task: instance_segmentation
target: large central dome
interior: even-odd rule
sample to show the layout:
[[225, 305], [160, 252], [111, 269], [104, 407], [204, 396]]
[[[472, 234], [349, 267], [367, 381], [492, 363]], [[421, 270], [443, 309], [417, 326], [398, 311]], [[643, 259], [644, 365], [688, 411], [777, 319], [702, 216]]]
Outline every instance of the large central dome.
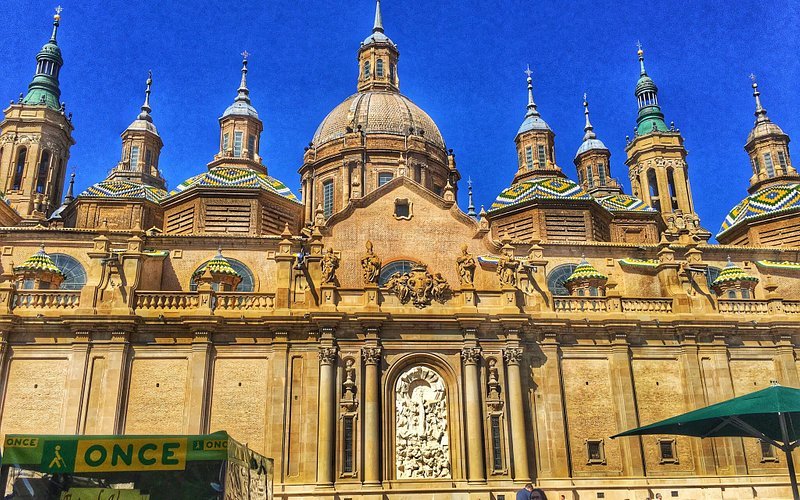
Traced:
[[348, 128], [356, 131], [360, 125], [362, 131], [367, 134], [389, 134], [403, 136], [414, 135], [421, 136], [428, 142], [440, 148], [445, 148], [445, 144], [439, 129], [430, 116], [405, 96], [397, 92], [387, 91], [368, 91], [354, 94], [333, 109], [320, 124], [315, 133], [312, 142], [314, 147], [319, 147], [326, 143], [344, 136]]

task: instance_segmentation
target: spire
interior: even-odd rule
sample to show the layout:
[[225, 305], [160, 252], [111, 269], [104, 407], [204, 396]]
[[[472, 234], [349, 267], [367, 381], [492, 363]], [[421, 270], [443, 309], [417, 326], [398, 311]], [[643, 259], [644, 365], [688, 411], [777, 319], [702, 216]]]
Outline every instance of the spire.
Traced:
[[248, 71], [247, 67], [248, 61], [247, 59], [250, 54], [246, 50], [241, 53], [243, 58], [242, 62], [242, 66], [241, 73], [242, 73], [240, 85], [238, 89], [238, 94], [235, 101], [242, 101], [250, 103], [249, 93], [249, 89], [247, 87], [247, 79], [246, 81]]
[[593, 127], [590, 121], [589, 114], [588, 102], [586, 92], [583, 95], [583, 102], [585, 118], [585, 125], [584, 129], [585, 133], [583, 140], [585, 141], [596, 138], [596, 135], [593, 130]]
[[638, 50], [637, 52], [639, 60], [640, 66], [640, 76], [645, 76], [647, 75], [644, 63], [644, 58], [643, 56], [644, 52], [642, 48], [642, 45], [640, 41], [637, 41], [637, 46]]
[[64, 198], [64, 204], [68, 204], [72, 202], [74, 199], [73, 191], [74, 187], [75, 175], [74, 171], [71, 175], [69, 184], [67, 192]]
[[755, 100], [756, 108], [754, 115], [755, 115], [757, 119], [756, 122], [758, 123], [766, 121], [770, 121], [769, 120], [766, 109], [762, 105], [760, 99], [760, 93], [758, 89], [758, 84], [756, 80], [756, 76], [751, 73], [750, 78], [752, 81], [753, 95]]
[[145, 100], [141, 108], [141, 112], [138, 116], [138, 119], [147, 121], [152, 123], [152, 118], [150, 115], [151, 109], [149, 100], [150, 100], [151, 89], [152, 83], [152, 71], [148, 71], [148, 78], [146, 82]]
[[60, 22], [60, 14], [63, 10], [60, 5], [55, 8], [56, 15], [54, 15], [53, 28], [50, 40], [49, 41], [50, 43], [55, 44], [57, 43], [57, 32]]
[[528, 111], [526, 115], [527, 116], [539, 115], [536, 105], [533, 98], [533, 94], [532, 77], [531, 78], [532, 72], [528, 64], [525, 74], [527, 75], [528, 102], [527, 107]]
[[56, 12], [53, 18], [53, 29], [50, 39], [42, 48], [36, 56], [37, 64], [35, 75], [28, 87], [29, 91], [21, 103], [31, 105], [44, 105], [56, 111], [61, 111], [59, 80], [58, 76], [63, 63], [60, 49], [57, 43], [57, 33], [60, 22], [62, 9], [59, 5], [55, 10]]
[[477, 216], [477, 215], [473, 201], [473, 194], [472, 183], [471, 178], [468, 178], [468, 210], [467, 215], [473, 218]]
[[377, 0], [376, 5], [374, 24], [373, 29], [373, 33], [378, 32], [383, 33], [384, 31], [382, 21], [382, 16], [381, 11], [380, 0]]

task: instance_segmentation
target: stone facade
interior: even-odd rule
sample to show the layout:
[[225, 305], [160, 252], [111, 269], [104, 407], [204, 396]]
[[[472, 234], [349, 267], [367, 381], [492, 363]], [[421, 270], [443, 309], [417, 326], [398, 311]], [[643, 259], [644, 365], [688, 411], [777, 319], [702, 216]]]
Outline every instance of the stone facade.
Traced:
[[[773, 246], [711, 245], [692, 210], [690, 190], [677, 190], [678, 208], [663, 215], [638, 198], [623, 194], [617, 185], [594, 185], [585, 173], [610, 157], [588, 143], [575, 162], [585, 172], [580, 183], [569, 182], [550, 156], [538, 172], [527, 172], [527, 146], [555, 140], [529, 97], [528, 115], [518, 138], [519, 178], [488, 213], [471, 217], [454, 203], [458, 177], [452, 155], [433, 133], [341, 130], [342, 137], [307, 149], [301, 170], [304, 200], [300, 202], [260, 164], [260, 139], [229, 144], [239, 129], [260, 133], [259, 119], [249, 100], [245, 65], [237, 99], [221, 121], [221, 145], [207, 172], [185, 182], [172, 193], [159, 192], [157, 172], [125, 178], [143, 191], [131, 198], [101, 184], [74, 198], [70, 189], [63, 206], [36, 225], [26, 225], [18, 204], [0, 205], [0, 268], [0, 433], [203, 433], [222, 429], [275, 461], [275, 492], [278, 498], [508, 498], [530, 480], [555, 497], [625, 499], [677, 495], [681, 498], [784, 498], [789, 490], [783, 458], [754, 440], [655, 436], [609, 439], [618, 432], [778, 383], [800, 387], [800, 269], [795, 250], [778, 241]], [[647, 147], [668, 137], [677, 162], [685, 157], [681, 142], [650, 108], [629, 151], [629, 165], [660, 161]], [[396, 48], [384, 34], [378, 11], [376, 27], [359, 52], [361, 65], [388, 56], [379, 91], [397, 92]], [[355, 169], [392, 165], [392, 177], [335, 187], [327, 215], [322, 185], [326, 175], [346, 179], [349, 140], [357, 135]], [[576, 237], [549, 231], [548, 220], [574, 214]], [[36, 272], [63, 273], [60, 289], [37, 289]], [[413, 162], [428, 163], [416, 180]], [[371, 83], [361, 75], [359, 90], [368, 91]]]

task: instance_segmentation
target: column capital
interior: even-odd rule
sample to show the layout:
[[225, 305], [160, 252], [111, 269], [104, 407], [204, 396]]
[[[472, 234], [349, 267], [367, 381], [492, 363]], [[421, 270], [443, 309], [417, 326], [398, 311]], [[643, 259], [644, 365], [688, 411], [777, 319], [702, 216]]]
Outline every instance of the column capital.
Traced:
[[521, 360], [523, 352], [523, 349], [519, 347], [510, 347], [503, 350], [503, 357], [507, 364], [512, 365], [518, 365]]
[[380, 363], [382, 351], [381, 347], [363, 347], [362, 350], [362, 357], [365, 364], [370, 365], [375, 365]]
[[337, 357], [338, 349], [334, 346], [330, 347], [319, 347], [319, 359], [321, 365], [330, 365], [334, 363]]
[[465, 364], [476, 364], [480, 361], [481, 357], [481, 349], [478, 347], [466, 347], [462, 349], [461, 356]]

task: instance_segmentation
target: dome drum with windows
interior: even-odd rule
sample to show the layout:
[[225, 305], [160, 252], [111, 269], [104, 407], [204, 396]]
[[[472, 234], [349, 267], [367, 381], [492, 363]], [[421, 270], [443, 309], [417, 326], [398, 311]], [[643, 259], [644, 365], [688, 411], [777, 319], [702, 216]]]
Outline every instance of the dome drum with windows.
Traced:
[[208, 284], [213, 289], [217, 291], [234, 291], [238, 285], [242, 282], [242, 275], [233, 268], [228, 260], [222, 254], [219, 249], [216, 256], [201, 266], [192, 274], [192, 281], [198, 284]]
[[21, 288], [26, 288], [25, 284], [32, 282], [33, 288], [42, 290], [59, 288], [59, 287], [66, 277], [65, 273], [57, 266], [51, 257], [47, 254], [42, 246], [39, 251], [24, 261], [21, 265], [13, 267], [15, 279]]

